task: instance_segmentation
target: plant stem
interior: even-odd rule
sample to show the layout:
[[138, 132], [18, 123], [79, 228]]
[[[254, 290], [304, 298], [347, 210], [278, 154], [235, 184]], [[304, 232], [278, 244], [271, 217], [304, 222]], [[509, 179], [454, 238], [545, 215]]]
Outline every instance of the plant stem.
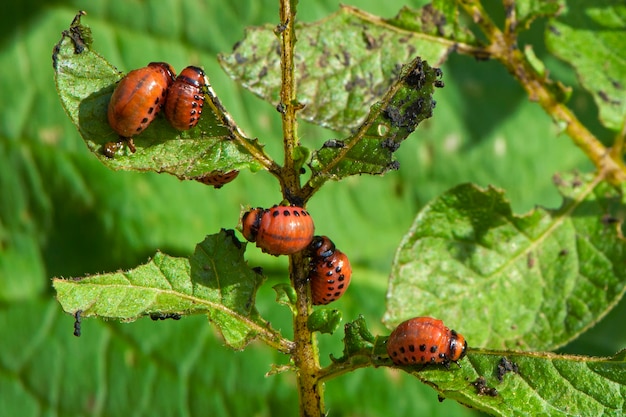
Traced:
[[[294, 316], [294, 334], [295, 350], [291, 356], [298, 372], [296, 376], [300, 403], [300, 416], [305, 417], [318, 417], [324, 415], [323, 400], [323, 385], [319, 380], [320, 369], [319, 354], [313, 333], [308, 328], [308, 319], [312, 310], [308, 295], [307, 270], [308, 266], [303, 253], [296, 253], [290, 257], [290, 280], [296, 292], [296, 312]], [[294, 50], [296, 39], [294, 28], [296, 14], [295, 5], [298, 0], [280, 0], [280, 24], [275, 30], [280, 39], [281, 51], [281, 74], [280, 109], [282, 118], [284, 153], [284, 165], [277, 176], [280, 180], [284, 198], [293, 203], [302, 204], [300, 178], [300, 173], [296, 171], [294, 160], [294, 151], [297, 145], [297, 125], [296, 112], [303, 107], [297, 102], [294, 63]]]
[[[621, 160], [614, 159], [606, 148], [578, 119], [569, 108], [560, 101], [549, 87], [552, 83], [547, 75], [539, 74], [526, 58], [517, 46], [517, 41], [515, 13], [507, 13], [504, 32], [500, 30], [490, 18], [478, 0], [458, 0], [459, 4], [481, 29], [491, 42], [483, 51], [500, 61], [518, 80], [526, 91], [530, 99], [538, 102], [547, 113], [557, 122], [563, 124], [564, 130], [573, 141], [591, 160], [608, 181], [619, 183], [626, 181], [626, 170]], [[508, 2], [504, 2], [509, 8], [514, 7]]]
[[279, 176], [284, 196], [291, 202], [298, 196], [300, 189], [300, 173], [295, 171], [294, 158], [294, 151], [297, 145], [297, 125], [296, 112], [303, 107], [296, 100], [296, 90], [294, 60], [294, 53], [296, 38], [294, 29], [296, 13], [294, 0], [280, 0], [280, 24], [274, 31], [280, 37], [281, 55], [281, 85], [279, 110], [282, 116], [284, 155], [284, 163]]
[[314, 336], [308, 328], [308, 319], [312, 309], [307, 297], [308, 284], [306, 280], [306, 273], [303, 267], [305, 259], [301, 252], [292, 256], [290, 260], [290, 275], [297, 295], [296, 306], [296, 313], [294, 317], [294, 340], [296, 348], [292, 357], [297, 370], [297, 380], [300, 403], [300, 416], [305, 417], [318, 417], [324, 415], [323, 396], [323, 385], [320, 379], [320, 372], [319, 353]]

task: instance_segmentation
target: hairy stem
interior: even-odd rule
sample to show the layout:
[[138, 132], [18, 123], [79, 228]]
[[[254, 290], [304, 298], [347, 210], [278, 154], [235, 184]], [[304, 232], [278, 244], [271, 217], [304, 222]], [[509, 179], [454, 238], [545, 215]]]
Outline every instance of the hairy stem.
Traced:
[[[308, 319], [312, 310], [308, 295], [307, 270], [308, 266], [304, 254], [298, 253], [290, 256], [290, 274], [291, 282], [296, 292], [296, 310], [293, 321], [295, 349], [292, 356], [295, 365], [300, 404], [300, 416], [305, 417], [318, 417], [324, 415], [323, 398], [323, 385], [319, 380], [320, 367], [319, 354], [314, 336], [308, 328]], [[298, 142], [296, 112], [302, 108], [296, 98], [296, 91], [294, 61], [294, 51], [296, 39], [294, 28], [296, 14], [295, 5], [297, 0], [280, 0], [280, 22], [275, 31], [280, 40], [281, 52], [281, 85], [279, 110], [282, 116], [284, 156], [284, 165], [277, 176], [281, 182], [283, 197], [292, 203], [302, 204], [300, 177], [294, 162], [294, 151]]]
[[297, 379], [300, 403], [300, 416], [305, 417], [318, 417], [324, 415], [323, 394], [323, 384], [320, 380], [320, 372], [319, 353], [314, 336], [308, 328], [308, 319], [312, 309], [307, 297], [308, 284], [306, 280], [305, 258], [302, 252], [291, 256], [290, 269], [290, 275], [297, 295], [296, 306], [296, 313], [294, 317], [294, 340], [296, 348], [292, 356], [297, 370]]
[[278, 109], [281, 113], [282, 119], [284, 158], [284, 164], [280, 172], [279, 178], [285, 199], [299, 204], [298, 197], [300, 190], [300, 173], [296, 171], [294, 161], [294, 151], [297, 145], [297, 125], [296, 112], [303, 107], [296, 100], [296, 90], [294, 60], [294, 53], [296, 38], [294, 29], [296, 13], [294, 0], [280, 0], [280, 23], [274, 31], [280, 39], [281, 55], [281, 79], [280, 102]]

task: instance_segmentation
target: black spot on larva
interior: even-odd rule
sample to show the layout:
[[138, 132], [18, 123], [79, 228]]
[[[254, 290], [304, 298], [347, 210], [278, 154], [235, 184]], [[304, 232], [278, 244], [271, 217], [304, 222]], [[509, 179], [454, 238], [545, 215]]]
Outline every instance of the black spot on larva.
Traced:
[[415, 346], [412, 344], [411, 343], [408, 347], [410, 352], [415, 352]]
[[334, 284], [335, 282], [335, 280], [329, 279], [327, 281], [328, 284]]
[[404, 347], [402, 345], [399, 349], [402, 354], [404, 354], [406, 352]]
[[425, 352], [427, 347], [426, 346], [425, 344], [421, 344], [420, 346], [419, 344], [419, 349], [421, 352]]
[[435, 345], [431, 346], [430, 351], [432, 353], [438, 352], [437, 351], [437, 347], [438, 346]]

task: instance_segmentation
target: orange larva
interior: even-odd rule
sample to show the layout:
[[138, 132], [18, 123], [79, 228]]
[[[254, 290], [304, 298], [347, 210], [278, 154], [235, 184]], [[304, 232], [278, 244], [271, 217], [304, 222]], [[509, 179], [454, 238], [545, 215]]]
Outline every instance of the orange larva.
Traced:
[[392, 361], [398, 365], [426, 364], [431, 363], [449, 366], [450, 361], [456, 363], [465, 356], [467, 343], [464, 337], [455, 331], [450, 329], [440, 320], [429, 317], [416, 317], [408, 320], [400, 324], [391, 334], [387, 342], [387, 351]]
[[335, 247], [334, 243], [327, 236], [316, 236], [308, 247], [312, 253], [310, 273], [308, 277], [311, 287], [312, 304], [316, 305], [325, 305], [337, 300], [344, 294], [350, 283], [352, 270], [347, 256]]
[[254, 242], [264, 252], [274, 255], [288, 255], [304, 250], [312, 240], [314, 233], [314, 224], [310, 214], [301, 207], [293, 206], [275, 206], [269, 209], [255, 208], [244, 214], [242, 218], [242, 231], [245, 238], [249, 241]]
[[152, 62], [146, 67], [131, 71], [119, 82], [109, 102], [107, 116], [110, 127], [123, 138], [131, 138], [142, 132], [154, 119], [166, 101], [168, 87], [173, 83], [175, 72], [169, 64], [161, 62]]
[[166, 118], [175, 129], [183, 131], [193, 128], [198, 122], [202, 113], [202, 109], [205, 101], [204, 90], [207, 83], [204, 71], [200, 68], [193, 66], [187, 66], [180, 74], [169, 88], [166, 102], [164, 110]]

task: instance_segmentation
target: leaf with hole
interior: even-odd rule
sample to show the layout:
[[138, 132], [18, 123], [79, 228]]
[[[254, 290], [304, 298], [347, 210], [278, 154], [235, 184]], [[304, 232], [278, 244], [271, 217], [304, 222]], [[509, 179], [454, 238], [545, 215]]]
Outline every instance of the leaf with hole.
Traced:
[[[401, 66], [419, 56], [424, 60], [434, 64], [444, 57], [452, 42], [436, 42], [429, 36], [422, 33], [407, 31], [399, 20], [385, 20], [348, 6], [343, 6], [341, 10], [325, 19], [309, 24], [297, 24], [298, 41], [296, 45], [295, 65], [298, 89], [298, 99], [305, 107], [297, 114], [305, 120], [342, 132], [349, 132], [359, 127], [367, 116], [369, 108], [381, 98], [397, 78]], [[273, 25], [247, 29], [245, 39], [237, 45], [231, 54], [220, 56], [220, 63], [226, 72], [245, 87], [270, 103], [275, 107], [279, 105], [280, 78], [280, 46]]]

